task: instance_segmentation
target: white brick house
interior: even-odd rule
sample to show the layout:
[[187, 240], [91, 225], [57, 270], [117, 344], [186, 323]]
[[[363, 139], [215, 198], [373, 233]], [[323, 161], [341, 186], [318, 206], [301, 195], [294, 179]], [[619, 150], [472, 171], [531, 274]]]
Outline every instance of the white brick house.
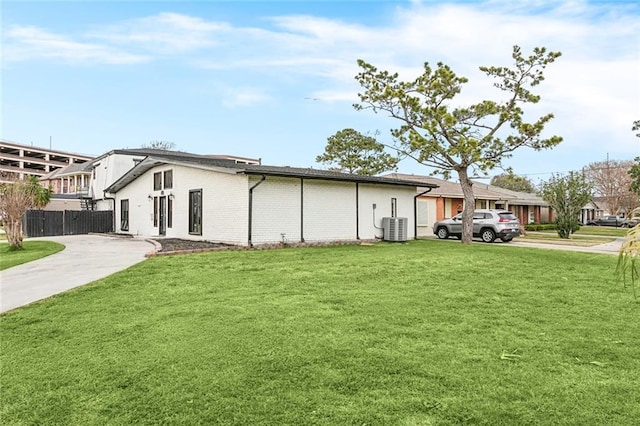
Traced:
[[407, 180], [346, 174], [312, 169], [266, 166], [258, 164], [239, 164], [233, 161], [202, 157], [182, 159], [148, 156], [105, 190], [108, 196], [115, 199], [115, 232], [152, 237], [171, 237], [214, 241], [244, 246], [248, 245], [285, 242], [314, 242], [344, 240], [369, 240], [382, 237], [382, 217], [406, 217], [408, 224], [408, 238], [414, 238], [415, 221], [416, 183]]

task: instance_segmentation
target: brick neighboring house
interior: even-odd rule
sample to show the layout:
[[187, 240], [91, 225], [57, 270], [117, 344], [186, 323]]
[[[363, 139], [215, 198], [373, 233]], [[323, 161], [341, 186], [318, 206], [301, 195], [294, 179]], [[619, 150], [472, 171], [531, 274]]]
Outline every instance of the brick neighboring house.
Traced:
[[[416, 181], [420, 185], [430, 184], [439, 186], [417, 198], [417, 220], [418, 236], [433, 236], [433, 224], [437, 221], [454, 216], [463, 211], [464, 197], [459, 183], [439, 179], [434, 177], [408, 174], [393, 173], [385, 176], [406, 180]], [[512, 211], [519, 219], [522, 224], [550, 222], [554, 219], [549, 204], [534, 194], [512, 191], [479, 182], [474, 182], [473, 188], [475, 199], [475, 208], [504, 209]], [[425, 190], [421, 187], [417, 191], [419, 195]]]
[[[116, 232], [151, 237], [168, 237], [215, 241], [244, 246], [285, 242], [358, 241], [383, 237], [383, 217], [406, 218], [407, 239], [414, 238], [415, 222], [416, 182], [386, 177], [363, 176], [319, 170], [240, 163], [236, 161], [193, 155], [168, 155], [148, 155], [104, 190], [106, 199], [114, 199]], [[434, 189], [436, 184], [422, 183], [423, 187]]]

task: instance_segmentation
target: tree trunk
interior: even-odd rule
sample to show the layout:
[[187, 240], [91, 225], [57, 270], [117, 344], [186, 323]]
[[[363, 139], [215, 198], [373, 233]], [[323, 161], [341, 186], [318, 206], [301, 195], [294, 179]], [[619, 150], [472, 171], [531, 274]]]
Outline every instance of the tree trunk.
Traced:
[[21, 220], [10, 219], [6, 225], [5, 230], [8, 244], [11, 248], [16, 249], [23, 249], [22, 225]]
[[457, 170], [461, 187], [464, 197], [464, 203], [462, 221], [462, 235], [461, 240], [463, 244], [469, 244], [472, 242], [473, 234], [473, 216], [475, 208], [475, 199], [472, 186], [473, 182], [469, 179], [467, 167]]

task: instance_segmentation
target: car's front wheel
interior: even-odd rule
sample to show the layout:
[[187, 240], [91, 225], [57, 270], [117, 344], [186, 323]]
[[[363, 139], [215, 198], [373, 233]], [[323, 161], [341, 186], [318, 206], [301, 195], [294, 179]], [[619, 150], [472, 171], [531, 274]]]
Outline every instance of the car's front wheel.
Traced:
[[491, 243], [495, 240], [496, 236], [495, 232], [491, 229], [487, 228], [488, 229], [483, 229], [481, 232], [481, 238], [483, 242], [487, 243]]
[[449, 237], [449, 233], [447, 229], [445, 227], [441, 227], [437, 229], [437, 234], [436, 234], [439, 239], [446, 239]]

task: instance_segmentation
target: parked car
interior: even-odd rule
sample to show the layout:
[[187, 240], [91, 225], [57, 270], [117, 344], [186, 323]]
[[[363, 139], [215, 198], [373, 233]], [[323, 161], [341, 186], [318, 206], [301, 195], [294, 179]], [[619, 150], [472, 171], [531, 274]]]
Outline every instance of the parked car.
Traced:
[[[504, 210], [482, 209], [474, 210], [473, 221], [473, 237], [480, 237], [484, 242], [491, 243], [498, 237], [504, 242], [508, 242], [520, 235], [520, 224], [519, 220], [512, 212]], [[462, 232], [462, 212], [452, 218], [436, 222], [433, 227], [433, 231], [436, 236], [441, 239], [446, 239], [452, 236], [457, 238], [461, 238]]]
[[640, 223], [640, 217], [633, 217], [625, 220], [623, 226], [625, 226], [629, 228], [633, 228], [634, 227]]
[[605, 226], [620, 227], [624, 225], [625, 219], [621, 217], [613, 215], [604, 215], [604, 216], [588, 221], [587, 224], [589, 226]]

